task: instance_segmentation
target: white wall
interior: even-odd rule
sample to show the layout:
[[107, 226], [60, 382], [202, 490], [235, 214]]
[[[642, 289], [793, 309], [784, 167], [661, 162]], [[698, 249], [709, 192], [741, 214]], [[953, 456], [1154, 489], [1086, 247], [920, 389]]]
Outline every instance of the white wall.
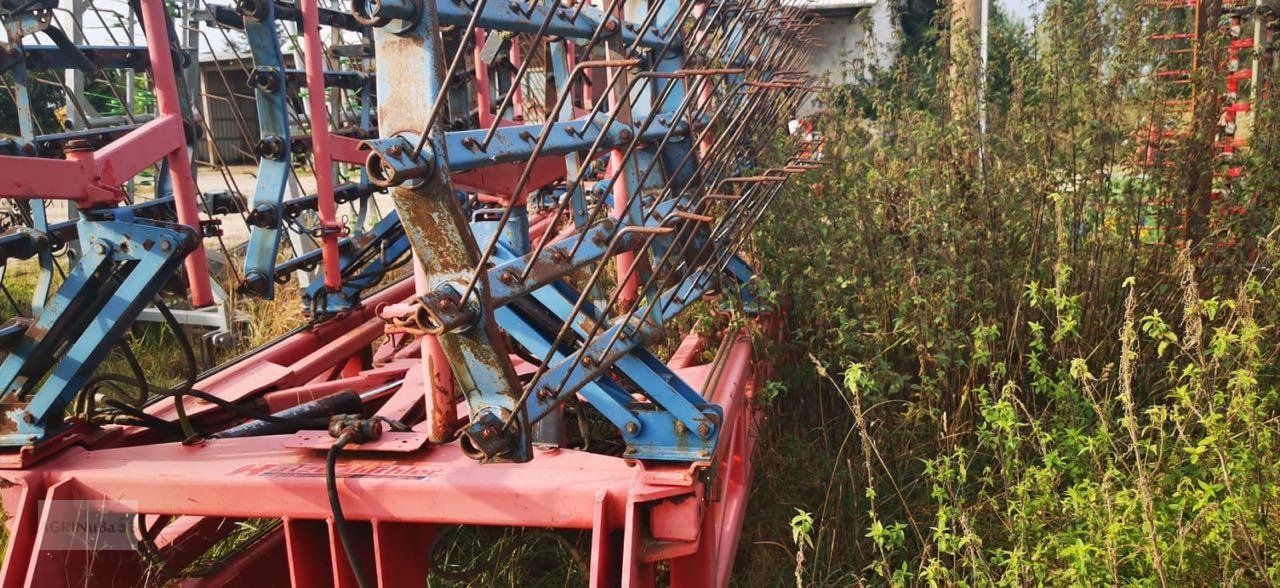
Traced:
[[815, 35], [824, 40], [826, 46], [813, 50], [809, 60], [810, 71], [820, 76], [827, 75], [831, 84], [844, 84], [866, 77], [872, 68], [889, 68], [897, 54], [898, 44], [898, 31], [891, 0], [877, 0], [872, 6], [852, 11], [843, 11], [833, 14], [823, 14], [828, 23], [813, 31]]

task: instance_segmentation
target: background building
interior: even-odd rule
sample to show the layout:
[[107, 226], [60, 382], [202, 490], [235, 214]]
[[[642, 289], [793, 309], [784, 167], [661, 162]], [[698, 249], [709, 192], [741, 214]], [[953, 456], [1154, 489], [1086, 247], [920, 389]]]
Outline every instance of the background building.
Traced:
[[899, 25], [896, 16], [896, 2], [889, 0], [792, 0], [793, 4], [814, 10], [828, 21], [814, 33], [825, 42], [825, 46], [812, 51], [809, 58], [809, 67], [812, 72], [828, 76], [831, 84], [849, 83], [866, 76], [872, 69], [889, 67], [897, 54]]

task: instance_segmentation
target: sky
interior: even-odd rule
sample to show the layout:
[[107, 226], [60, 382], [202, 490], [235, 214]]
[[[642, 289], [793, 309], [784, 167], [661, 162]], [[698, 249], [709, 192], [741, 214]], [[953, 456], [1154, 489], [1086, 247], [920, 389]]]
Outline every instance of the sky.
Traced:
[[1032, 14], [1040, 10], [1040, 2], [1037, 0], [998, 0], [999, 4], [1004, 8], [1012, 15], [1025, 21], [1030, 21]]

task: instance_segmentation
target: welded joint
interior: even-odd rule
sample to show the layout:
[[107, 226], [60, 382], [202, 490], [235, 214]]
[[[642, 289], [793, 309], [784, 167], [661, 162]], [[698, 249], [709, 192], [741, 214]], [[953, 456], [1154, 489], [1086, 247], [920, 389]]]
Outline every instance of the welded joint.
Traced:
[[510, 450], [519, 439], [518, 431], [515, 427], [505, 426], [506, 418], [510, 413], [504, 409], [490, 408], [483, 409], [471, 418], [470, 424], [464, 429], [462, 438], [464, 451], [478, 459], [487, 460], [502, 455]]
[[361, 146], [371, 151], [365, 163], [371, 184], [383, 188], [391, 188], [410, 183], [416, 184], [430, 177], [435, 172], [434, 151], [429, 144], [424, 146], [421, 152], [414, 156], [417, 137], [404, 134], [393, 137], [365, 141]]
[[422, 15], [422, 0], [352, 0], [351, 10], [354, 17], [361, 24], [376, 28], [386, 28], [395, 35], [406, 35], [414, 31]]
[[443, 284], [436, 289], [420, 298], [421, 303], [415, 316], [418, 327], [428, 334], [439, 335], [450, 333], [461, 333], [471, 328], [481, 315], [475, 296], [471, 298], [467, 303], [463, 304], [459, 289], [450, 284]]

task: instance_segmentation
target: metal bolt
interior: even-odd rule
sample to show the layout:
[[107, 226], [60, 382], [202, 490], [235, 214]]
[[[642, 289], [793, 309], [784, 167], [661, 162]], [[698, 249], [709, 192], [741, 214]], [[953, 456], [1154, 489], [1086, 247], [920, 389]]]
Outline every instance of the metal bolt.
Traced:
[[511, 285], [516, 283], [519, 277], [512, 271], [508, 270], [501, 274], [500, 279], [504, 284]]
[[388, 154], [394, 157], [400, 157], [403, 153], [403, 147], [400, 145], [392, 145], [388, 150]]
[[108, 252], [108, 247], [103, 242], [97, 242], [94, 247], [96, 252], [101, 255], [106, 255]]
[[89, 141], [84, 139], [74, 139], [67, 142], [64, 147], [64, 153], [68, 153], [88, 151], [93, 151], [93, 146]]
[[637, 423], [633, 422], [628, 422], [625, 426], [626, 432], [630, 434], [635, 434], [639, 431], [639, 427]]
[[34, 415], [29, 412], [24, 411], [22, 418], [23, 422], [29, 424], [34, 424], [35, 420]]
[[619, 132], [619, 136], [622, 141], [631, 141], [634, 137], [633, 131], [629, 128], [624, 128]]
[[711, 429], [710, 425], [706, 423], [701, 423], [698, 428], [698, 432], [701, 437], [706, 438], [711, 434]]
[[172, 244], [167, 240], [162, 240], [160, 243], [160, 250], [167, 253], [172, 250]]

